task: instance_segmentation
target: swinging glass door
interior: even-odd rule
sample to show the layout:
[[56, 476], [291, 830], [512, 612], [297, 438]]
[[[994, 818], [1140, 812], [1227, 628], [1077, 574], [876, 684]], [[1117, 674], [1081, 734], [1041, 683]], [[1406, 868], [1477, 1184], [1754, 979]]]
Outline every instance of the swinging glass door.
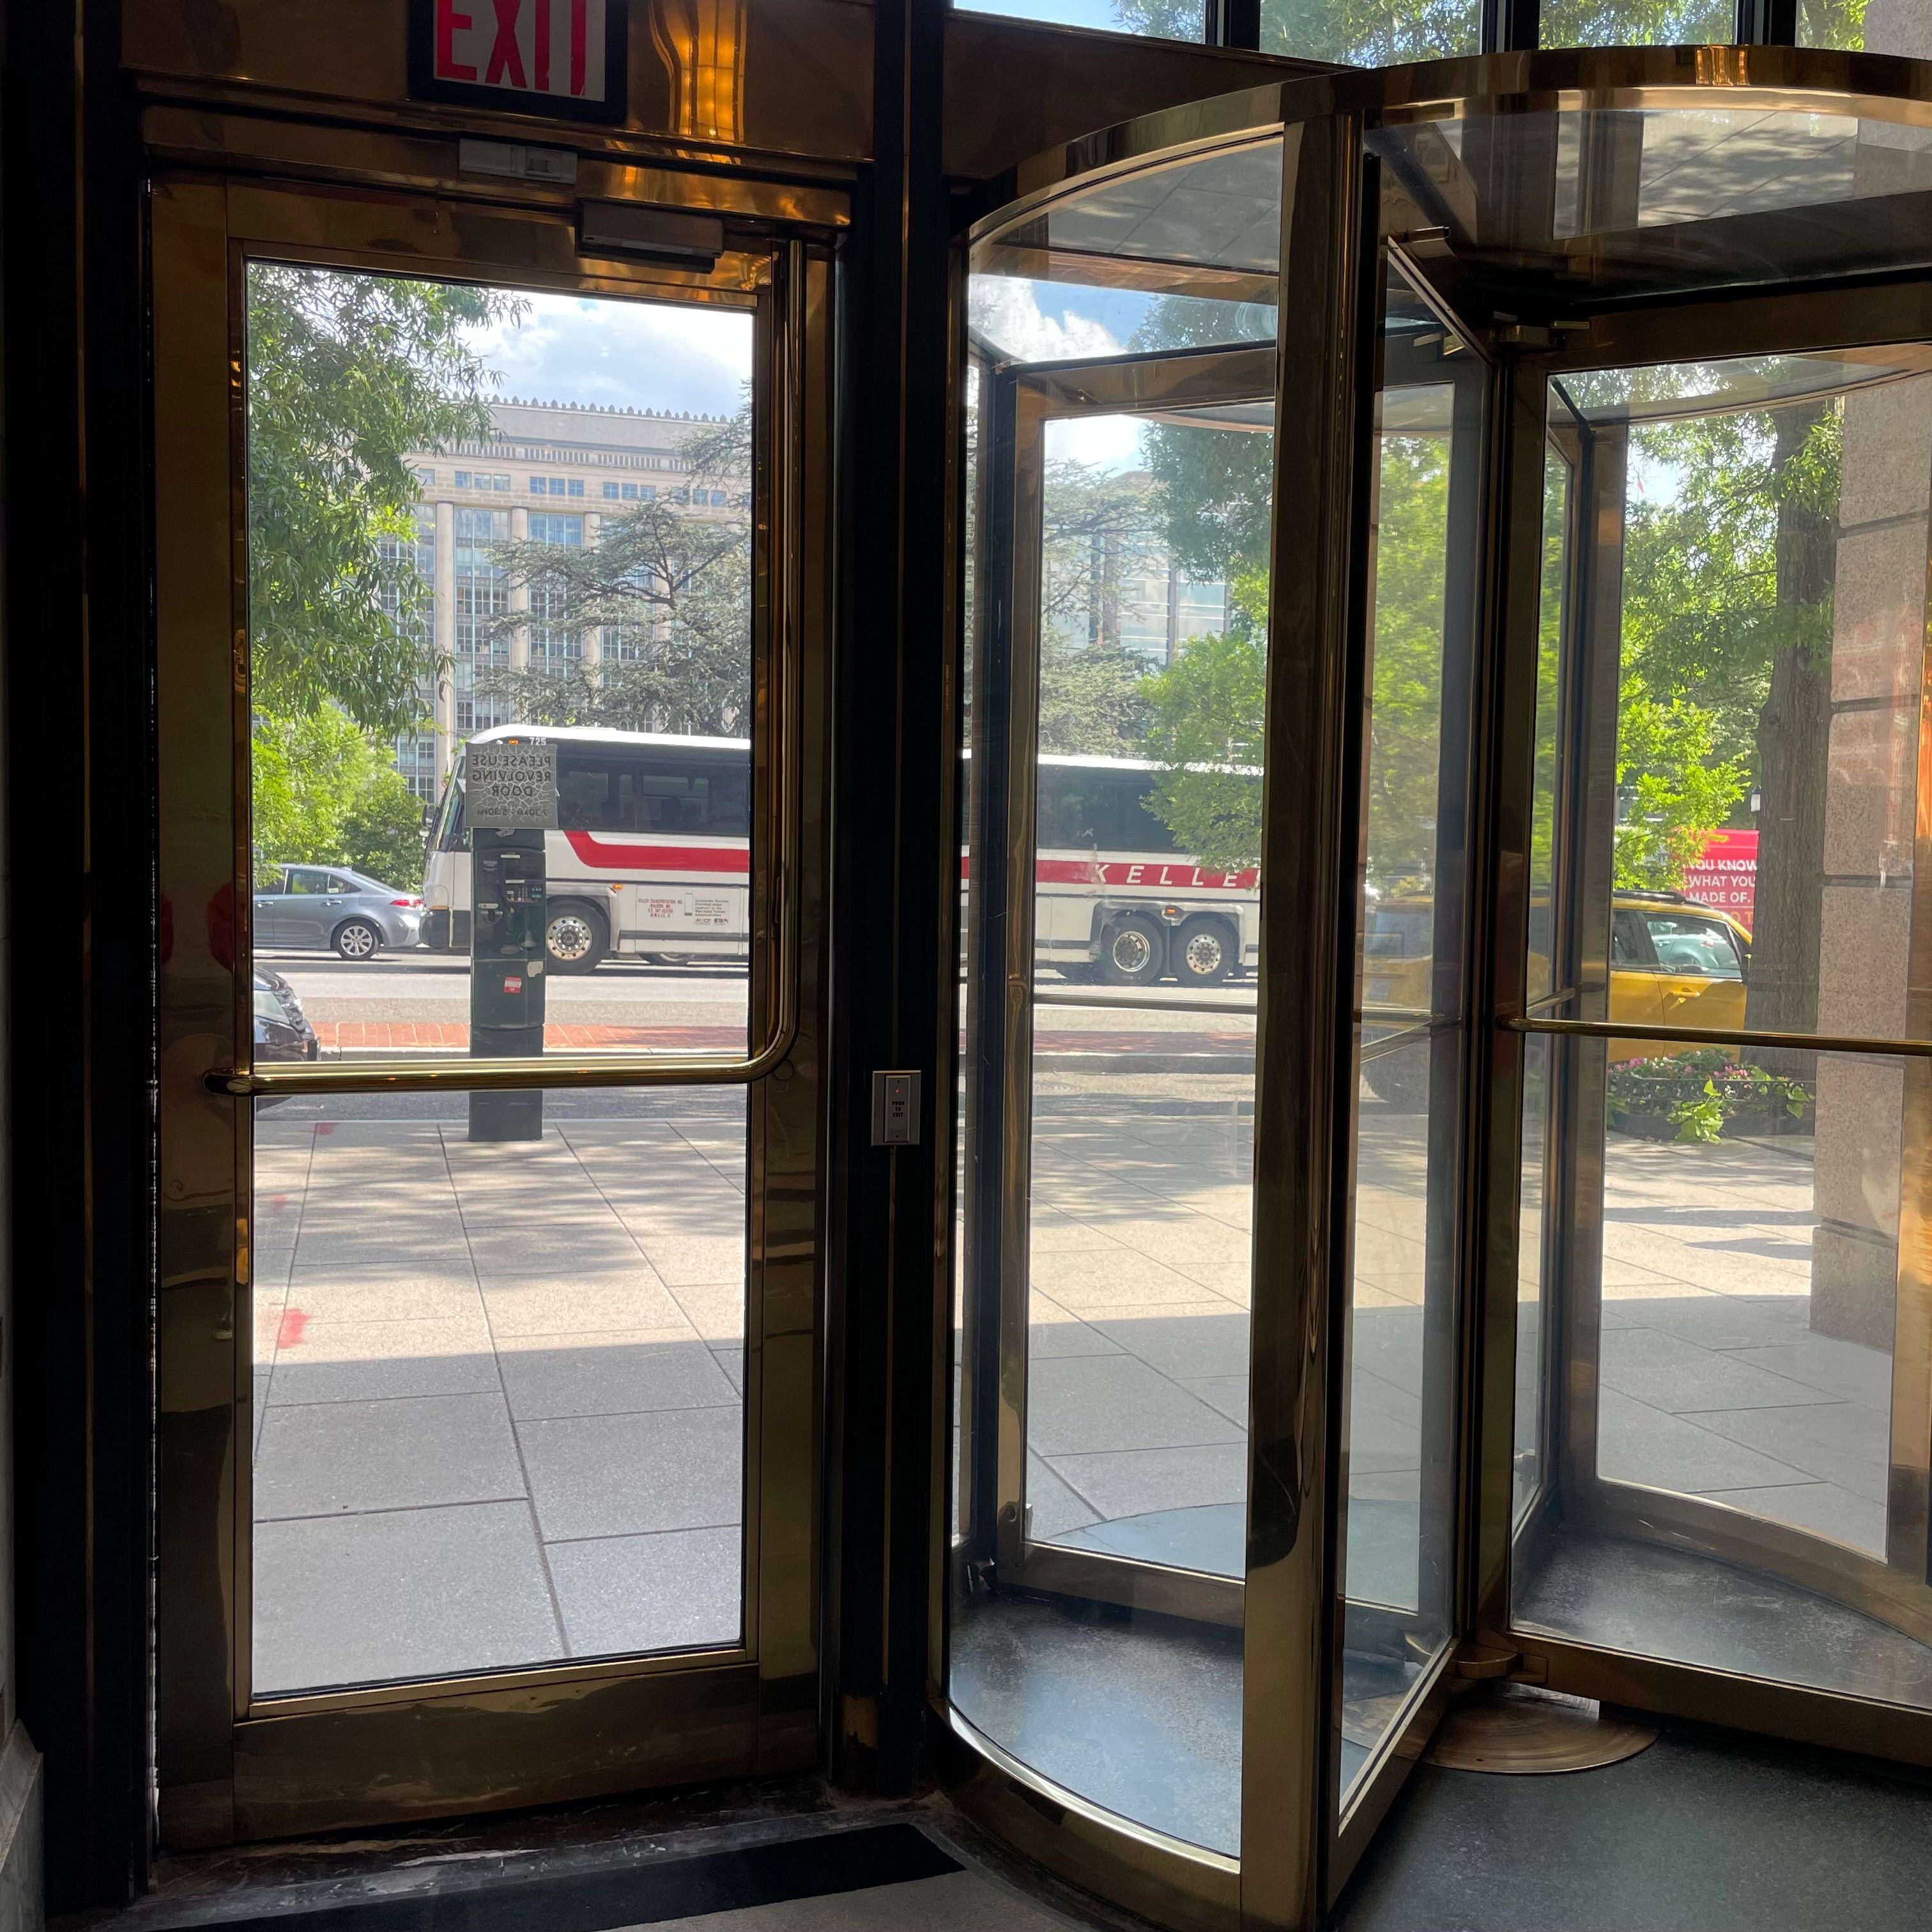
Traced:
[[800, 802], [822, 778], [818, 686], [801, 640], [820, 634], [826, 348], [827, 259], [776, 236], [669, 268], [584, 254], [566, 214], [182, 180], [157, 185], [154, 223], [155, 439], [178, 466], [157, 509], [164, 901], [159, 1706], [163, 1841], [186, 1846], [798, 1766], [814, 1756], [817, 1101], [797, 1056], [812, 962], [801, 952]]

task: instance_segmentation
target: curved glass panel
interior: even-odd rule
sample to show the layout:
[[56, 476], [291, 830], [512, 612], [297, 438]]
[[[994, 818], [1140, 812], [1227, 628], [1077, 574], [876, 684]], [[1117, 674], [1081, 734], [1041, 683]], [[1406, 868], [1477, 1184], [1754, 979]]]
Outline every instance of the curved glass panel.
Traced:
[[1366, 145], [1388, 164], [1390, 233], [1424, 236], [1432, 256], [1452, 260], [1460, 277], [1479, 276], [1519, 315], [1538, 305], [1555, 314], [1617, 297], [1648, 297], [1862, 272], [1877, 259], [1899, 270], [1932, 263], [1932, 129], [1837, 114], [1781, 110], [1746, 100], [1706, 106], [1558, 110], [1396, 124], [1370, 130]]
[[962, 762], [961, 1192], [956, 1323], [959, 1369], [949, 1691], [958, 1717], [1034, 1773], [1142, 1827], [1223, 1857], [1238, 1853], [1240, 1799], [1258, 837], [1274, 430], [1280, 146], [1276, 139], [1220, 149], [1064, 195], [976, 248], [969, 284], [968, 685]]
[[1281, 146], [1272, 135], [1113, 177], [1062, 195], [981, 242], [974, 250], [968, 294], [968, 332], [976, 346], [994, 362], [1033, 364], [1077, 362], [1173, 348], [1272, 340], [1280, 234]]

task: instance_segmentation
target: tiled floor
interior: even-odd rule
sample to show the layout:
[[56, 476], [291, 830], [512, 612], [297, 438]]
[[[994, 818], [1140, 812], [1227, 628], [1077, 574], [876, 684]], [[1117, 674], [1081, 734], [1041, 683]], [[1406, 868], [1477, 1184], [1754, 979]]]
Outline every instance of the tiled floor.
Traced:
[[[281, 1121], [265, 1110], [257, 1132], [255, 1686], [264, 1692], [730, 1640], [739, 1627], [744, 1254], [743, 1133], [738, 1118], [562, 1120], [537, 1144], [470, 1144], [458, 1123], [404, 1119]], [[1028, 1496], [1035, 1538], [1237, 1575], [1244, 1535], [1252, 1126], [1238, 1078], [1098, 1076], [1066, 1083], [1073, 1106], [1044, 1090], [1035, 1115]], [[1875, 1552], [1883, 1550], [1889, 1358], [1809, 1330], [1810, 1167], [1805, 1142], [1664, 1148], [1613, 1136], [1607, 1153], [1599, 1466], [1605, 1475], [1691, 1492]], [[1425, 1410], [1426, 1116], [1386, 1106], [1365, 1090], [1360, 1118], [1350, 1398], [1351, 1594], [1418, 1607]], [[1534, 1358], [1534, 1277], [1525, 1286], [1523, 1356]]]
[[470, 1144], [460, 1124], [412, 1120], [280, 1122], [266, 1110], [257, 1124], [254, 1471], [254, 1685], [258, 1694], [736, 1640], [740, 1626], [745, 1256], [744, 1137], [742, 1119], [564, 1120], [538, 1143]]
[[[1040, 1109], [1035, 1122], [1028, 1480], [1034, 1537], [1042, 1540], [1139, 1552], [1237, 1574], [1245, 1492], [1251, 1120], [1243, 1115], [1175, 1117], [1125, 1103], [1105, 1120]], [[1612, 1136], [1606, 1156], [1599, 1468], [1604, 1476], [1694, 1493], [1882, 1553], [1890, 1397], [1889, 1356], [1810, 1330], [1811, 1169], [1808, 1141], [1666, 1146]], [[1351, 1494], [1359, 1503], [1406, 1504], [1411, 1550], [1424, 1448], [1425, 1117], [1388, 1108], [1364, 1090], [1358, 1157], [1350, 1424]], [[1386, 1510], [1373, 1514], [1373, 1535], [1351, 1535], [1351, 1559], [1414, 1604], [1415, 1579], [1391, 1576]], [[1525, 1283], [1524, 1372], [1532, 1376], [1537, 1327], [1533, 1272]]]

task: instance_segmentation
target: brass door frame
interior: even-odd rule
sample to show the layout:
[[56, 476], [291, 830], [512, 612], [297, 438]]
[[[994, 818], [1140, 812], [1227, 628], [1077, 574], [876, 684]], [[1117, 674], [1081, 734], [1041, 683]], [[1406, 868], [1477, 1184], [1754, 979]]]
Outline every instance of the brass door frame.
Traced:
[[[569, 210], [432, 198], [385, 189], [272, 183], [220, 174], [161, 172], [151, 185], [151, 269], [155, 443], [171, 466], [155, 506], [160, 877], [165, 916], [161, 985], [158, 1722], [161, 1842], [177, 1848], [810, 1765], [817, 1754], [818, 1436], [822, 1177], [818, 1172], [820, 952], [784, 936], [822, 930], [830, 612], [832, 264], [826, 246], [772, 224], [755, 194], [712, 274], [579, 258]], [[579, 1064], [562, 1057], [515, 1066], [332, 1070], [321, 1083], [248, 1066], [249, 990], [244, 458], [241, 438], [242, 274], [250, 256], [499, 284], [728, 304], [754, 316], [759, 459], [754, 476], [754, 781], [766, 850], [751, 995], [766, 1024], [759, 1051], [734, 1060]], [[353, 1092], [663, 1084], [748, 1083], [743, 1641], [730, 1648], [536, 1667], [270, 1700], [250, 1696], [250, 1215], [251, 1093], [302, 1084]]]
[[[1616, 731], [1617, 651], [1589, 644], [1618, 634], [1628, 431], [1586, 434], [1570, 526], [1582, 594], [1564, 644], [1575, 708], [1562, 740], [1571, 765], [1559, 810], [1556, 875], [1569, 885], [1568, 996], [1529, 1013], [1501, 986], [1492, 1016], [1497, 1058], [1519, 1094], [1524, 1040], [1546, 1038], [1558, 1113], [1545, 1192], [1545, 1265], [1557, 1278], [1544, 1304], [1556, 1333], [1545, 1338], [1554, 1414], [1544, 1441], [1559, 1478], [1564, 1519], [1634, 1540], [1697, 1550], [1810, 1588], [1924, 1642], [1932, 1641], [1924, 1460], [1932, 1437], [1932, 1285], [1918, 1267], [1909, 1229], [1932, 1198], [1932, 1160], [1920, 1127], [1932, 1119], [1932, 1004], [1921, 984], [1932, 912], [1916, 910], [1906, 1035], [1894, 1040], [1612, 1024], [1608, 1018], [1609, 854], [1584, 832], [1608, 823]], [[1617, 1037], [1681, 1037], [1686, 1044], [1774, 1045], [1900, 1059], [1906, 1080], [1888, 1559], [1688, 1496], [1597, 1476], [1594, 1466], [1606, 1050]], [[1526, 1556], [1553, 1500], [1547, 1493], [1513, 1532], [1508, 1526], [1509, 1405], [1514, 1367], [1514, 1306], [1519, 1227], [1514, 1166], [1520, 1156], [1521, 1110], [1499, 1104], [1487, 1116], [1492, 1176], [1485, 1299], [1486, 1399], [1480, 1472], [1484, 1562], [1474, 1620], [1479, 1642], [1521, 1653], [1537, 1680], [1567, 1691], [1921, 1763], [1932, 1763], [1932, 1712], [1591, 1645], [1516, 1624], [1507, 1570]], [[1510, 500], [1513, 620], [1504, 644], [1508, 680], [1534, 688], [1534, 543], [1525, 544], [1542, 467], [1520, 460], [1543, 430], [1547, 380], [1566, 371], [1768, 354], [1880, 350], [1932, 338], [1932, 277], [1868, 289], [1754, 296], [1748, 304], [1700, 302], [1593, 318], [1559, 353], [1522, 355], [1513, 368], [1519, 461]], [[1922, 697], [1915, 877], [1932, 861], [1932, 659], [1929, 650]], [[1527, 826], [1533, 724], [1522, 720], [1498, 779], [1523, 808], [1504, 818]], [[1496, 907], [1505, 950], [1527, 944], [1527, 900]], [[1498, 872], [1526, 878], [1528, 852], [1504, 847]]]

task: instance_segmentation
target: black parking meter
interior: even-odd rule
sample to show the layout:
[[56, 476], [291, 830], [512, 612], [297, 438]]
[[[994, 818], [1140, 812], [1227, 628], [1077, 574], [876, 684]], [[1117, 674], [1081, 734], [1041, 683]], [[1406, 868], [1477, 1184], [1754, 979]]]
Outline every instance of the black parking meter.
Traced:
[[[471, 740], [464, 752], [465, 820], [471, 839], [472, 917], [470, 1044], [473, 1058], [538, 1058], [543, 1053], [547, 916], [546, 831], [557, 823], [556, 748], [554, 742], [518, 733]], [[542, 1137], [543, 1094], [535, 1090], [472, 1094], [468, 1137], [473, 1142], [536, 1140]]]
[[[495, 829], [477, 826], [472, 832], [473, 941], [471, 952], [470, 1044], [473, 1058], [540, 1057], [544, 1050], [546, 902], [545, 833], [542, 828]], [[504, 1092], [473, 1092], [470, 1097], [469, 1138], [474, 1142], [541, 1139], [544, 1096], [540, 1089]]]

